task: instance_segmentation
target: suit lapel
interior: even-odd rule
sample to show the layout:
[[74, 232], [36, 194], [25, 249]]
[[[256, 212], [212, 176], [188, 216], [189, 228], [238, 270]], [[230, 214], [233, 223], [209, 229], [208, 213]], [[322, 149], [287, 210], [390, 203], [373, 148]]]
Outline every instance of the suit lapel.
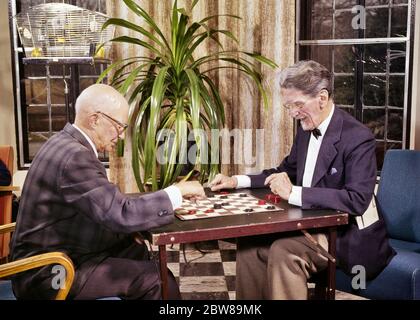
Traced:
[[335, 145], [338, 141], [340, 141], [343, 122], [342, 116], [339, 112], [343, 112], [336, 107], [335, 108], [334, 113], [331, 120], [324, 137], [320, 148], [313, 176], [311, 186], [313, 187], [317, 185], [320, 181], [326, 174], [331, 164], [334, 160], [338, 152]]
[[297, 162], [297, 171], [296, 184], [299, 186], [303, 185], [302, 184], [304, 171], [306, 160], [308, 148], [310, 137], [310, 132], [306, 132], [301, 129], [300, 124], [299, 125], [299, 129], [297, 137], [297, 155], [298, 153]]

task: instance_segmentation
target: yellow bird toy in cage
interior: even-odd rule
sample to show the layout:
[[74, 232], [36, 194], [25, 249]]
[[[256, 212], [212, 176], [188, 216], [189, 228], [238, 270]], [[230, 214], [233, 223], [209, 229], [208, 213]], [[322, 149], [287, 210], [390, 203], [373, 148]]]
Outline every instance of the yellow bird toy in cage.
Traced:
[[105, 49], [106, 48], [102, 47], [96, 52], [95, 57], [96, 58], [104, 58], [105, 56]]
[[35, 47], [32, 51], [31, 54], [31, 56], [36, 58], [37, 57], [41, 57], [42, 55], [42, 48]]

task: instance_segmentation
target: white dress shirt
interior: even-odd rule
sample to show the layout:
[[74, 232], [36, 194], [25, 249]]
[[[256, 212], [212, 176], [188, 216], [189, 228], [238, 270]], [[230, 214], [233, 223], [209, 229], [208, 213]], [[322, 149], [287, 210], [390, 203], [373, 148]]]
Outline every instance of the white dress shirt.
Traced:
[[[178, 187], [174, 186], [171, 186], [164, 189], [163, 190], [167, 193], [173, 207], [173, 209], [175, 209], [181, 206], [183, 200], [182, 195]], [[88, 141], [92, 148], [97, 158], [98, 158], [98, 153], [95, 145], [88, 135], [82, 130], [77, 126], [74, 124], [72, 124], [74, 128], [76, 128], [85, 138]]]
[[[329, 115], [318, 127], [322, 135], [316, 139], [312, 133], [310, 136], [310, 141], [309, 141], [307, 154], [304, 171], [303, 177], [302, 186], [292, 186], [292, 191], [289, 198], [288, 202], [293, 205], [302, 206], [302, 187], [311, 187], [313, 175], [319, 152], [323, 139], [331, 120], [334, 110], [335, 106], [333, 105]], [[236, 175], [238, 183], [237, 188], [249, 188], [251, 185], [251, 180], [249, 176], [245, 175]]]

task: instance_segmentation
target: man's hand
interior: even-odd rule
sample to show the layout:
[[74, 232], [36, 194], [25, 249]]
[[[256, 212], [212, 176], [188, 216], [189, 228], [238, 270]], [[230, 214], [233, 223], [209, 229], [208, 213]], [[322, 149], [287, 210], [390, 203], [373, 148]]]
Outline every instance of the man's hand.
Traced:
[[218, 174], [209, 184], [209, 188], [210, 187], [212, 191], [217, 191], [223, 189], [233, 189], [237, 187], [238, 183], [236, 177], [229, 177], [222, 174]]
[[292, 187], [293, 185], [290, 180], [286, 172], [280, 172], [282, 173], [273, 174], [266, 178], [265, 183], [265, 185], [269, 185], [271, 190], [273, 193], [278, 195], [282, 198], [286, 200], [289, 200], [290, 195], [292, 191]]
[[195, 181], [182, 181], [174, 185], [178, 187], [183, 197], [184, 198], [193, 201], [206, 199], [206, 195], [203, 187], [199, 182]]

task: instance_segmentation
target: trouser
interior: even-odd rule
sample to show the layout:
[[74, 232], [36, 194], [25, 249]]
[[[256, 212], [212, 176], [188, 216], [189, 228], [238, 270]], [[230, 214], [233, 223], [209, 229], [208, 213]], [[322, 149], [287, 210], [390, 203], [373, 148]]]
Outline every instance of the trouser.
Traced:
[[[315, 246], [303, 235], [284, 237], [273, 240], [272, 236], [266, 237], [262, 236], [258, 237], [238, 238], [236, 264], [236, 295], [237, 299], [264, 299], [287, 300], [303, 300], [308, 298], [308, 293], [307, 282], [311, 275], [320, 271], [326, 268], [328, 264], [327, 258], [320, 254]], [[320, 233], [311, 235], [324, 249], [328, 250], [328, 241], [325, 234]]]
[[[95, 299], [109, 297], [118, 297], [124, 299], [133, 299], [156, 300], [162, 299], [162, 295], [160, 274], [157, 261], [151, 260], [143, 260], [147, 255], [147, 247], [133, 244], [117, 256], [107, 258], [95, 268], [80, 291], [74, 298], [77, 299]], [[168, 269], [168, 299], [181, 299], [179, 288], [172, 273]]]

